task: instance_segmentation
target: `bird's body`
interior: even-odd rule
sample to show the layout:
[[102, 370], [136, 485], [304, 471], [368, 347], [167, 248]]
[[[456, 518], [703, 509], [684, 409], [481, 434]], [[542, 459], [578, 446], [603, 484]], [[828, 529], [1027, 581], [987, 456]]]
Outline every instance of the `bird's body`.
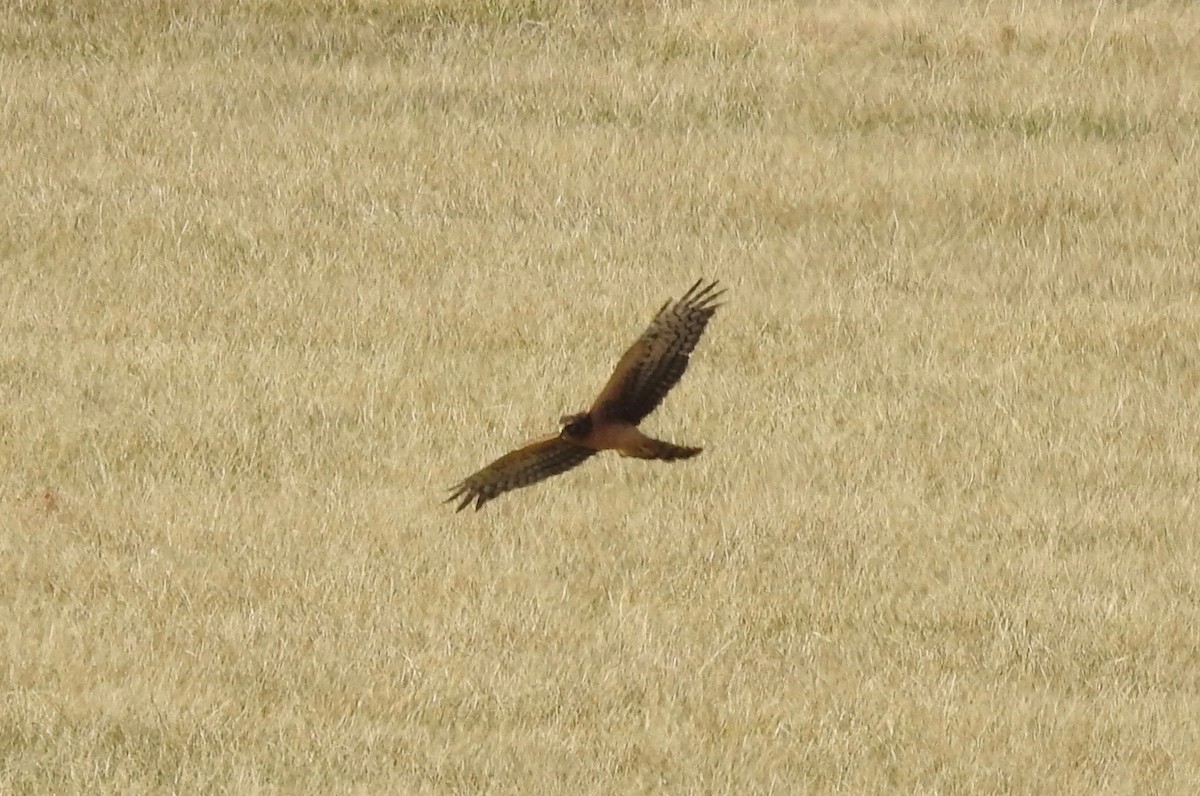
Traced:
[[701, 279], [674, 306], [669, 300], [657, 314], [646, 331], [626, 352], [589, 411], [563, 417], [560, 433], [533, 441], [505, 455], [453, 487], [448, 502], [460, 499], [459, 512], [474, 500], [476, 509], [506, 491], [526, 486], [575, 467], [602, 450], [614, 450], [624, 456], [669, 461], [690, 458], [701, 452], [702, 448], [682, 446], [648, 437], [637, 425], [657, 407], [687, 369], [690, 355], [719, 304], [714, 303], [725, 291], [716, 291], [716, 281], [702, 287]]
[[[571, 443], [597, 451], [614, 450], [623, 456], [636, 458], [672, 460], [691, 457], [699, 453], [701, 448], [678, 446], [646, 436], [636, 425], [621, 420], [595, 424], [588, 415], [577, 415], [564, 418], [564, 430], [560, 434], [561, 438]], [[582, 418], [587, 418], [589, 430], [582, 434], [568, 432], [569, 420], [577, 422]]]

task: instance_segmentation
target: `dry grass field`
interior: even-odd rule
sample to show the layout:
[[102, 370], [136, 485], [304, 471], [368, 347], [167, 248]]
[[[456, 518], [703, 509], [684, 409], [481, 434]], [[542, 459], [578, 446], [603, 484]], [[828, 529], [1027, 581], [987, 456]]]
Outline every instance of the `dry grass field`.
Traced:
[[[13, 0], [0, 18], [0, 793], [1195, 794], [1200, 776], [1200, 8], [1189, 2], [633, 2], [506, 0], [255, 2], [249, 0]], [[704, 275], [730, 288], [683, 381], [645, 428], [706, 452], [676, 465], [601, 456], [570, 473], [459, 515], [442, 503], [449, 485], [588, 402], [656, 309]]]

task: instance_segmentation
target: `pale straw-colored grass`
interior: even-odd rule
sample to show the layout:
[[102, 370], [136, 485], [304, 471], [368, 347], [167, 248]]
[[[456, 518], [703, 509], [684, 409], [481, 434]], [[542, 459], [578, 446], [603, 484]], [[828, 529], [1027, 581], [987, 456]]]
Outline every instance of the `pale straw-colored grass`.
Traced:
[[[169, 3], [11, 2], [0, 14], [0, 785], [3, 793], [1194, 793], [1200, 778], [1200, 552], [1196, 498], [1200, 475], [1200, 214], [1200, 13], [1192, 4], [950, 3], [899, 4], [480, 2]], [[654, 310], [703, 275], [731, 289], [681, 384], [646, 428], [706, 453], [676, 465], [604, 458], [463, 515], [440, 503], [448, 485], [589, 401]]]

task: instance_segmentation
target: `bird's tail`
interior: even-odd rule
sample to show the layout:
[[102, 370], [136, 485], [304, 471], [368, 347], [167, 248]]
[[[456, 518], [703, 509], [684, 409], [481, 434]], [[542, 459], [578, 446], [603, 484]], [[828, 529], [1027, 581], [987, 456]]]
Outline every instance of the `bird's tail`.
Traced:
[[632, 456], [636, 458], [672, 461], [690, 458], [700, 453], [703, 448], [676, 445], [668, 442], [651, 438], [647, 438], [635, 451], [623, 452], [628, 456]]

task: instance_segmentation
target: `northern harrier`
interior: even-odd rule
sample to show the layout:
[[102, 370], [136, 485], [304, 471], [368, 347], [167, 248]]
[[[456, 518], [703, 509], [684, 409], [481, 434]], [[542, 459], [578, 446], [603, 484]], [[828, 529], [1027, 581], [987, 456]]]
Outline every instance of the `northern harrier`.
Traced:
[[690, 355], [719, 305], [714, 302], [725, 292], [716, 290], [717, 281], [702, 287], [701, 279], [676, 303], [666, 302], [647, 329], [620, 359], [612, 376], [588, 412], [561, 417], [562, 430], [557, 434], [541, 438], [507, 454], [451, 488], [450, 502], [460, 499], [458, 512], [474, 501], [476, 510], [505, 492], [527, 486], [573, 468], [602, 450], [615, 450], [623, 456], [670, 461], [689, 458], [701, 452], [702, 448], [681, 446], [648, 437], [636, 426], [659, 405], [686, 370]]

